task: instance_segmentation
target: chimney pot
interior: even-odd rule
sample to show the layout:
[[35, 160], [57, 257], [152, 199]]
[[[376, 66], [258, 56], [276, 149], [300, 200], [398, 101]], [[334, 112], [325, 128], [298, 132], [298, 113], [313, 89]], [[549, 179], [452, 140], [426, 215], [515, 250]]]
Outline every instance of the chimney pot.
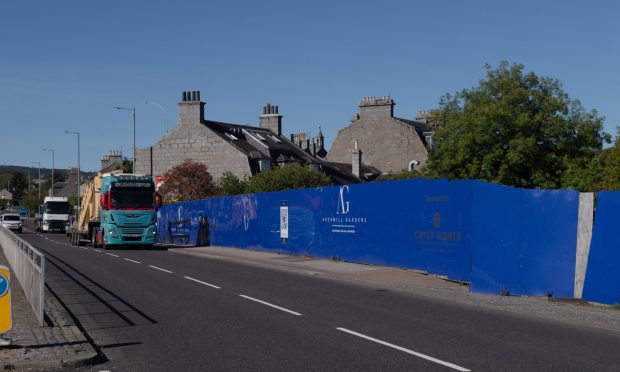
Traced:
[[197, 91], [197, 101], [198, 101], [202, 100], [200, 98], [200, 91]]

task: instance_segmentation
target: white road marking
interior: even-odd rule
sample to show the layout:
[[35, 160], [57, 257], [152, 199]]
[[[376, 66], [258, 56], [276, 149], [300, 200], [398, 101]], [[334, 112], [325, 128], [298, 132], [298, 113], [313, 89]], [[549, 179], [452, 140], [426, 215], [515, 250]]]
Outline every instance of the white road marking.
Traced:
[[185, 278], [192, 281], [208, 286], [217, 289], [221, 289], [221, 287], [205, 282], [199, 280], [186, 276], [183, 277]]
[[102, 251], [100, 250], [95, 249], [94, 251], [98, 253], [102, 253]]
[[169, 273], [173, 273], [174, 272], [165, 269], [150, 265], [149, 266], [149, 267], [165, 272]]
[[114, 257], [118, 257], [120, 256], [110, 253], [106, 253], [106, 255], [109, 255]]
[[282, 307], [263, 301], [255, 298], [240, 294], [239, 296], [247, 299], [253, 301], [257, 302], [276, 309], [292, 314], [297, 316], [301, 316], [302, 314]]
[[140, 261], [136, 261], [131, 259], [125, 258], [122, 259], [135, 263], [139, 264], [141, 263]]
[[386, 342], [352, 331], [345, 328], [337, 327], [336, 329], [356, 336], [362, 338], [390, 347], [395, 349], [430, 361], [452, 368], [456, 370], [465, 372], [469, 372], [470, 370], [451, 363], [440, 360], [424, 354], [420, 353]]

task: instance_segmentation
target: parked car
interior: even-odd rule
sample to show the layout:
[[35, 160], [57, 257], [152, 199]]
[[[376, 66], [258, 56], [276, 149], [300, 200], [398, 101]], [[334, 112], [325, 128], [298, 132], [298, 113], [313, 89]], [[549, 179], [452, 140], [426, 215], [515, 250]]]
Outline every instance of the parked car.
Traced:
[[9, 213], [5, 214], [0, 215], [0, 225], [11, 230], [16, 231], [19, 233], [22, 233], [22, 220], [19, 214]]

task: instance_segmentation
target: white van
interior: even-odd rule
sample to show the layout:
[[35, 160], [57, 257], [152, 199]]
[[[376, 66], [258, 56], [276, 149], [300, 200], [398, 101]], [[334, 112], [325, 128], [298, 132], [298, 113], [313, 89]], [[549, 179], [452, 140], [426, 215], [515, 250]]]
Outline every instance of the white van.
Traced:
[[0, 225], [11, 230], [17, 231], [18, 233], [22, 233], [22, 220], [19, 214], [7, 213], [8, 214], [4, 214], [0, 215]]

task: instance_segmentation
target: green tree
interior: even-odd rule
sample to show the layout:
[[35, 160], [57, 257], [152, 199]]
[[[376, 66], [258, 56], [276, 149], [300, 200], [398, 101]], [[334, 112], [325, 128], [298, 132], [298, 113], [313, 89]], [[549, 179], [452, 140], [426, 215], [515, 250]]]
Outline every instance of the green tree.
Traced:
[[524, 72], [524, 65], [502, 62], [496, 70], [486, 65], [486, 79], [481, 80], [477, 87], [442, 97], [439, 110], [434, 113], [433, 120], [439, 125], [435, 137], [437, 148], [430, 154], [427, 172], [433, 176], [462, 179], [479, 179], [512, 186], [531, 188], [580, 188], [590, 191], [596, 183], [596, 164], [591, 161], [601, 152], [604, 140], [609, 142], [609, 135], [603, 132], [603, 118], [594, 110], [586, 112], [578, 100], [573, 100], [563, 91], [561, 81], [547, 77], [539, 77], [533, 72]]
[[600, 172], [601, 176], [600, 185], [600, 189], [615, 190], [620, 190], [620, 128], [617, 128], [617, 135], [613, 146], [603, 151], [600, 156]]
[[309, 167], [295, 163], [283, 166], [277, 166], [267, 171], [259, 173], [250, 179], [247, 189], [248, 193], [278, 191], [283, 190], [318, 187], [332, 185], [331, 180], [323, 173], [311, 170]]
[[425, 176], [425, 175], [422, 171], [416, 170], [410, 171], [406, 169], [402, 169], [401, 171], [394, 173], [390, 173], [387, 178], [387, 180], [391, 181], [396, 180], [411, 179], [416, 178], [421, 178]]
[[218, 184], [220, 195], [226, 196], [229, 195], [237, 195], [245, 193], [247, 188], [248, 181], [240, 179], [231, 172], [229, 171], [225, 171], [220, 179], [219, 178]]
[[164, 181], [159, 190], [163, 198], [166, 203], [195, 200], [208, 198], [218, 194], [217, 187], [210, 173], [206, 164], [186, 159], [184, 162], [170, 169], [163, 174]]

